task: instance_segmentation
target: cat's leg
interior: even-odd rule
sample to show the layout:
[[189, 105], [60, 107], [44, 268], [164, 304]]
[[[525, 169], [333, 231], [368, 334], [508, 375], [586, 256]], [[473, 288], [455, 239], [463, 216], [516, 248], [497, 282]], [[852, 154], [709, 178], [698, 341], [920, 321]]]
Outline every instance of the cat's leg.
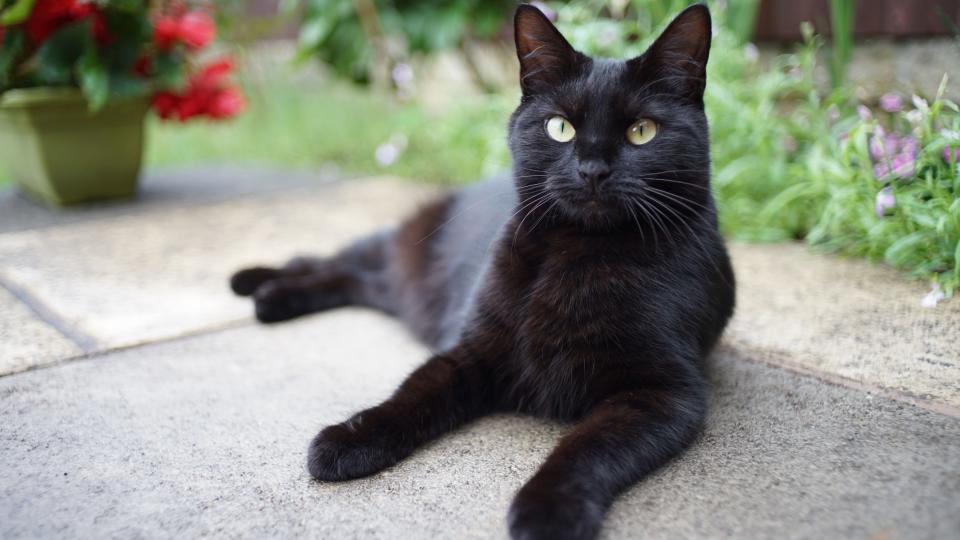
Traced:
[[492, 410], [494, 401], [490, 382], [491, 372], [479, 351], [460, 345], [445, 353], [434, 356], [410, 375], [400, 386], [391, 397], [379, 405], [355, 414], [345, 422], [324, 428], [313, 440], [308, 452], [308, 470], [314, 478], [326, 481], [341, 481], [367, 476], [393, 465], [408, 456], [420, 445]]
[[238, 295], [253, 296], [257, 318], [263, 322], [276, 322], [290, 319], [306, 314], [348, 305], [364, 305], [388, 311], [391, 306], [385, 269], [387, 258], [386, 252], [391, 233], [386, 232], [364, 238], [333, 257], [327, 258], [297, 257], [280, 268], [256, 267], [238, 271], [231, 279], [231, 287]]
[[538, 471], [520, 490], [512, 503], [508, 520], [511, 538], [527, 540], [592, 539], [598, 535], [605, 512], [619, 493], [680, 452], [697, 435], [706, 412], [705, 388], [702, 384], [684, 389], [639, 390], [621, 393], [601, 401], [558, 445]]

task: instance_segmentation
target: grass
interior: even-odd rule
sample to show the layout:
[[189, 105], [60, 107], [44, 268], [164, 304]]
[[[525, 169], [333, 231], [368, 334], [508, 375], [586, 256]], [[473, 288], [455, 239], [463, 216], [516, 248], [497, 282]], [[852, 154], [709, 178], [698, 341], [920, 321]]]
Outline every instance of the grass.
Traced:
[[[304, 87], [279, 80], [264, 86], [253, 87], [248, 93], [250, 100], [249, 109], [237, 119], [223, 123], [198, 122], [181, 124], [151, 120], [148, 127], [150, 139], [147, 162], [150, 167], [205, 162], [264, 163], [306, 168], [332, 164], [347, 174], [388, 173], [430, 182], [461, 183], [474, 179], [488, 167], [489, 122], [475, 122], [470, 130], [471, 117], [481, 118], [488, 109], [501, 107], [494, 97], [463, 104], [456, 116], [436, 117], [415, 103], [404, 103], [336, 81]], [[397, 162], [387, 168], [375, 159], [376, 148], [392, 139], [407, 141]]]

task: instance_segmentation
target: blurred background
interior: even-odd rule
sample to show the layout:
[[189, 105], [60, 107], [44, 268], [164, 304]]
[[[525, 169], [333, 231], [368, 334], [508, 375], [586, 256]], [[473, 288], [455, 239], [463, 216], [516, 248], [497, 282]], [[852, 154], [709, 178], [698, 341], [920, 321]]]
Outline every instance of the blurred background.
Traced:
[[[706, 102], [711, 125], [715, 191], [720, 204], [723, 230], [731, 238], [762, 242], [803, 239], [826, 248], [884, 261], [933, 282], [949, 295], [960, 282], [960, 215], [956, 159], [960, 152], [960, 122], [955, 103], [960, 95], [960, 0], [726, 0], [709, 1], [716, 23]], [[219, 39], [207, 55], [232, 54], [246, 101], [246, 111], [227, 122], [148, 119], [146, 161], [148, 168], [216, 163], [277, 165], [286, 168], [321, 169], [339, 176], [388, 174], [425, 182], [462, 184], [509, 168], [505, 123], [519, 96], [510, 22], [516, 2], [509, 0], [225, 0], [202, 3], [216, 19]], [[578, 0], [536, 3], [583, 52], [621, 58], [638, 55], [673, 15], [689, 3], [682, 0]], [[0, 183], [10, 181], [0, 162]]]

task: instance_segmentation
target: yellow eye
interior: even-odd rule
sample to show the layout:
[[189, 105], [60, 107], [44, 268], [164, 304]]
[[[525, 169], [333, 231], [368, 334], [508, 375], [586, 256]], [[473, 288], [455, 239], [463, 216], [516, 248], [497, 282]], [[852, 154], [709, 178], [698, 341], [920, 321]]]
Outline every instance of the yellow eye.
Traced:
[[561, 116], [553, 116], [546, 122], [546, 130], [548, 135], [554, 140], [563, 143], [571, 141], [574, 138], [575, 130], [569, 120]]
[[651, 141], [655, 136], [657, 132], [657, 125], [653, 120], [647, 119], [640, 119], [629, 127], [627, 131], [626, 136], [629, 142], [635, 145], [642, 145]]

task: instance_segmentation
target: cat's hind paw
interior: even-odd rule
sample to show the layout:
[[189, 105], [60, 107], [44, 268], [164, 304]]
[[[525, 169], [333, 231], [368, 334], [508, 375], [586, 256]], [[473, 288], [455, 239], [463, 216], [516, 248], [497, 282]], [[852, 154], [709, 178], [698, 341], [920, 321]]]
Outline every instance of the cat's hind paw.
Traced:
[[250, 296], [262, 285], [271, 280], [276, 279], [282, 275], [278, 269], [266, 267], [254, 267], [241, 270], [235, 273], [230, 279], [230, 286], [233, 292], [240, 296]]

